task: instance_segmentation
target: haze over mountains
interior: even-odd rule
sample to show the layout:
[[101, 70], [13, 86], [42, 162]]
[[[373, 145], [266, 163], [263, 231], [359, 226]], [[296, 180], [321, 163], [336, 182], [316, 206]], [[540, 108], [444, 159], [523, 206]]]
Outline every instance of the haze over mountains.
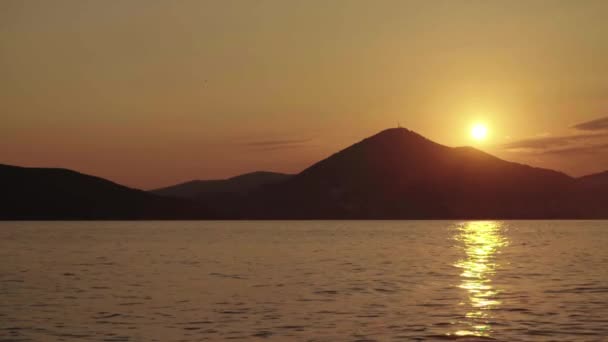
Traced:
[[192, 181], [149, 192], [128, 188], [99, 178], [59, 169], [38, 169], [0, 166], [0, 184], [4, 190], [0, 196], [0, 219], [491, 219], [608, 218], [608, 172], [575, 179], [560, 172], [505, 161], [470, 147], [449, 147], [438, 144], [404, 128], [386, 129], [315, 164], [295, 176], [266, 172], [256, 172], [224, 180]]

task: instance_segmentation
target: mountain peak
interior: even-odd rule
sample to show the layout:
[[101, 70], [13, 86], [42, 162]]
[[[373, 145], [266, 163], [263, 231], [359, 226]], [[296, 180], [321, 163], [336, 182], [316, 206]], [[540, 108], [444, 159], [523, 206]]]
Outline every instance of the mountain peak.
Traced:
[[385, 129], [370, 137], [368, 138], [381, 137], [395, 137], [411, 135], [411, 134], [418, 135], [413, 131], [403, 127], [398, 127], [396, 128], [391, 128]]
[[445, 148], [445, 146], [438, 144], [411, 130], [402, 127], [386, 129], [355, 144], [350, 148], [358, 149], [363, 148], [371, 152], [382, 152], [386, 156], [393, 153], [397, 155], [401, 155], [405, 152], [415, 153]]
[[364, 140], [373, 139], [393, 139], [397, 140], [410, 139], [417, 139], [436, 144], [430, 140], [412, 130], [402, 127], [395, 128], [390, 128], [383, 130], [376, 134]]
[[393, 131], [396, 132], [412, 132], [412, 131], [404, 127], [401, 126], [397, 127], [393, 127], [385, 129], [378, 133], [389, 132]]

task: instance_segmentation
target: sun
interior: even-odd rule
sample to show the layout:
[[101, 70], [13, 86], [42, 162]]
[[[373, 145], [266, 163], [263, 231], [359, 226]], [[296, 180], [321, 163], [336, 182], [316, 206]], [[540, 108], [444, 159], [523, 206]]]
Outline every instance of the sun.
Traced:
[[487, 138], [488, 130], [486, 126], [486, 125], [479, 123], [473, 125], [470, 132], [471, 136], [474, 140], [481, 141], [485, 140]]

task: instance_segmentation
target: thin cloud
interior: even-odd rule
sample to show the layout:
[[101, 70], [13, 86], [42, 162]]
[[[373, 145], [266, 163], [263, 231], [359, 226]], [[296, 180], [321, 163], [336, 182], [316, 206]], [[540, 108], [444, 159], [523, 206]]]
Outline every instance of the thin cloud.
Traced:
[[509, 152], [519, 153], [538, 154], [568, 155], [577, 154], [592, 154], [601, 152], [605, 152], [608, 148], [608, 117], [597, 119], [580, 123], [570, 127], [577, 132], [569, 135], [555, 136], [543, 136], [513, 141], [500, 145], [499, 147]]
[[602, 144], [583, 146], [571, 147], [560, 149], [544, 151], [543, 154], [566, 155], [571, 155], [573, 154], [577, 155], [584, 154], [594, 154], [600, 152], [608, 151], [608, 143], [604, 143]]
[[571, 145], [586, 141], [608, 138], [608, 131], [607, 133], [593, 134], [593, 133], [559, 136], [553, 136], [534, 138], [520, 140], [507, 143], [500, 146], [501, 148], [506, 149], [546, 149]]
[[311, 139], [295, 139], [293, 140], [274, 140], [256, 141], [247, 143], [248, 146], [281, 146], [286, 145], [303, 144], [307, 143], [311, 141]]
[[261, 151], [271, 151], [285, 149], [292, 149], [301, 148], [307, 146], [313, 139], [285, 139], [283, 140], [271, 140], [255, 141], [244, 144], [249, 147], [250, 150]]
[[300, 144], [302, 145], [284, 145], [265, 147], [258, 148], [254, 148], [251, 150], [260, 151], [272, 151], [289, 149], [293, 149], [302, 148], [307, 146], [309, 145]]
[[608, 117], [603, 117], [605, 118], [601, 118], [585, 122], [572, 126], [572, 128], [579, 130], [589, 131], [608, 130]]

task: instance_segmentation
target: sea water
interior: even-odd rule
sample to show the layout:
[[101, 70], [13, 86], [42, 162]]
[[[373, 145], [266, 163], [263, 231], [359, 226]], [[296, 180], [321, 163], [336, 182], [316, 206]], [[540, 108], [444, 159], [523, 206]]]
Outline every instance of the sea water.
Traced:
[[182, 222], [0, 222], [0, 341], [220, 341], [224, 340], [265, 341], [411, 341], [422, 340], [577, 341], [608, 341], [608, 221], [266, 221]]

